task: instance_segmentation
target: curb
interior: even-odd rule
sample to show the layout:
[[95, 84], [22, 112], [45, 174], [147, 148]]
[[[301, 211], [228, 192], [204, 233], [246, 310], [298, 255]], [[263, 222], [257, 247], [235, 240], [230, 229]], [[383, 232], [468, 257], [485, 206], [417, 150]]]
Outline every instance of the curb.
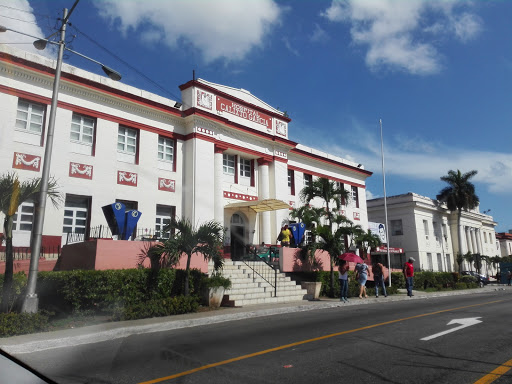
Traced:
[[[141, 325], [126, 325], [118, 323], [110, 323], [80, 328], [28, 335], [17, 336], [0, 340], [0, 348], [13, 355], [38, 352], [46, 350], [113, 340], [139, 334], [159, 332], [226, 322], [282, 314], [293, 313], [348, 306], [373, 304], [379, 302], [392, 302], [425, 299], [476, 293], [491, 293], [497, 291], [502, 291], [506, 289], [498, 287], [494, 289], [484, 288], [476, 292], [472, 290], [465, 290], [449, 292], [427, 293], [416, 293], [413, 297], [408, 298], [399, 294], [380, 298], [371, 297], [366, 299], [351, 298], [347, 304], [334, 299], [307, 302], [301, 301], [293, 303], [284, 303], [277, 307], [262, 309], [239, 308], [241, 312], [225, 314], [204, 316], [200, 318], [182, 319], [167, 318], [167, 320]], [[41, 340], [24, 341], [24, 339], [37, 337]], [[75, 334], [80, 332], [84, 334]]]

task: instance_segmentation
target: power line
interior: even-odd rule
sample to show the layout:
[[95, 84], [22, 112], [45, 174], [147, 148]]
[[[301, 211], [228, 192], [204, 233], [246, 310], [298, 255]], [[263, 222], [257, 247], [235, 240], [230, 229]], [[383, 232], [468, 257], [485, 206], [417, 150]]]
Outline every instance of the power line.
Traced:
[[164, 92], [168, 94], [177, 100], [181, 100], [181, 98], [177, 96], [165, 88], [136, 68], [131, 65], [120, 57], [105, 47], [100, 44], [83, 32], [76, 27], [70, 24], [70, 26], [83, 36], [88, 39], [88, 40], [119, 61], [145, 79], [159, 89]]
[[17, 11], [31, 14], [45, 17], [49, 17], [49, 15], [37, 13], [30, 11], [25, 10], [17, 8], [4, 5], [0, 5], [0, 7], [1, 7]]
[[2, 15], [0, 15], [0, 17], [6, 18], [19, 21], [23, 22], [37, 25], [37, 23], [32, 21], [29, 21], [13, 17]]

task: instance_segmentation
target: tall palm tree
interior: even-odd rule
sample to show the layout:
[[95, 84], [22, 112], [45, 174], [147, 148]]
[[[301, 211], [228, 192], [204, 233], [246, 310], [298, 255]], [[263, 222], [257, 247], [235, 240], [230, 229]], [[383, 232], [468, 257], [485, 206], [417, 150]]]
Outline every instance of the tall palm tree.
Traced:
[[382, 243], [379, 236], [372, 233], [370, 229], [366, 231], [360, 229], [355, 232], [355, 236], [354, 241], [357, 247], [362, 250], [363, 258], [366, 258], [367, 254], [367, 248], [375, 248], [381, 245]]
[[[323, 200], [323, 205], [324, 211], [315, 228], [311, 233], [315, 236], [320, 236], [321, 242], [315, 242], [309, 247], [310, 255], [314, 255], [315, 249], [322, 249], [328, 252], [330, 257], [330, 295], [334, 297], [334, 265], [339, 255], [345, 248], [343, 231], [346, 229], [346, 223], [350, 221], [338, 213], [342, 205], [342, 201], [346, 201], [350, 195], [344, 188], [340, 188], [335, 182], [325, 178], [317, 178], [309, 185], [303, 188], [299, 195], [300, 199], [307, 205], [315, 198], [319, 198]], [[333, 231], [333, 224], [336, 224], [337, 228]]]
[[462, 211], [476, 208], [479, 203], [479, 198], [476, 194], [474, 184], [468, 181], [478, 173], [474, 170], [462, 174], [460, 170], [455, 171], [449, 170], [447, 175], [440, 177], [441, 180], [449, 184], [449, 185], [442, 189], [437, 196], [438, 200], [447, 204], [447, 208], [451, 211], [457, 211], [458, 243], [458, 253], [462, 253], [462, 232], [461, 221]]
[[184, 218], [178, 219], [173, 218], [163, 231], [175, 231], [173, 235], [162, 243], [156, 245], [151, 249], [154, 253], [160, 255], [163, 266], [168, 266], [175, 265], [183, 254], [187, 254], [187, 258], [184, 293], [187, 297], [189, 294], [190, 266], [192, 255], [201, 254], [206, 260], [214, 262], [214, 270], [217, 271], [223, 267], [223, 260], [221, 251], [223, 238], [224, 229], [221, 224], [215, 221], [209, 221], [197, 227], [193, 226], [190, 220]]
[[[4, 215], [4, 233], [6, 244], [6, 262], [3, 286], [2, 299], [0, 307], [0, 312], [7, 312], [12, 304], [13, 262], [13, 248], [12, 244], [13, 234], [13, 218], [21, 204], [28, 201], [33, 201], [37, 205], [39, 196], [41, 179], [35, 178], [21, 182], [19, 180], [17, 174], [13, 172], [9, 172], [0, 176], [0, 210]], [[57, 190], [57, 184], [54, 179], [50, 179], [48, 189], [48, 196], [56, 208], [61, 200], [61, 195]], [[31, 255], [35, 258], [39, 255]]]

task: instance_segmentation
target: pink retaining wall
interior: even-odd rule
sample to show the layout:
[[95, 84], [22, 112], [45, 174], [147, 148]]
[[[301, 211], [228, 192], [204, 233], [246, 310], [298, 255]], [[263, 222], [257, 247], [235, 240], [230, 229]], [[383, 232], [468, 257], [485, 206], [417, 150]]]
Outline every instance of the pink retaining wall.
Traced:
[[[60, 270], [64, 270], [85, 269], [89, 270], [128, 269], [136, 268], [139, 266], [141, 254], [150, 246], [155, 243], [136, 241], [118, 241], [103, 239], [99, 239], [90, 241], [63, 246], [61, 257]], [[198, 269], [205, 273], [208, 273], [208, 264], [200, 254], [192, 256], [190, 268]], [[186, 257], [184, 254], [176, 268], [181, 269], [185, 269], [186, 265]], [[149, 267], [149, 260], [146, 259], [143, 264], [145, 267]]]
[[[13, 264], [14, 273], [20, 272], [24, 271], [27, 276], [29, 273], [30, 260], [15, 260]], [[40, 271], [52, 271], [57, 261], [56, 259], [48, 260], [43, 258], [39, 258], [38, 269]], [[5, 262], [0, 262], [0, 274], [5, 274]]]

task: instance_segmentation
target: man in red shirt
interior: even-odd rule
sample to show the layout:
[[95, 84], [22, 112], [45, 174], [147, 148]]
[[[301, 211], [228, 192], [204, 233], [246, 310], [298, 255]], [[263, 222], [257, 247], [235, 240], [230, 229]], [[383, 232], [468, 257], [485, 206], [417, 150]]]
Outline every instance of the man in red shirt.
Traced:
[[405, 263], [403, 270], [404, 275], [406, 282], [407, 295], [410, 297], [414, 296], [412, 292], [413, 286], [414, 267], [413, 264], [415, 260], [415, 259], [411, 257], [407, 260], [409, 261]]

